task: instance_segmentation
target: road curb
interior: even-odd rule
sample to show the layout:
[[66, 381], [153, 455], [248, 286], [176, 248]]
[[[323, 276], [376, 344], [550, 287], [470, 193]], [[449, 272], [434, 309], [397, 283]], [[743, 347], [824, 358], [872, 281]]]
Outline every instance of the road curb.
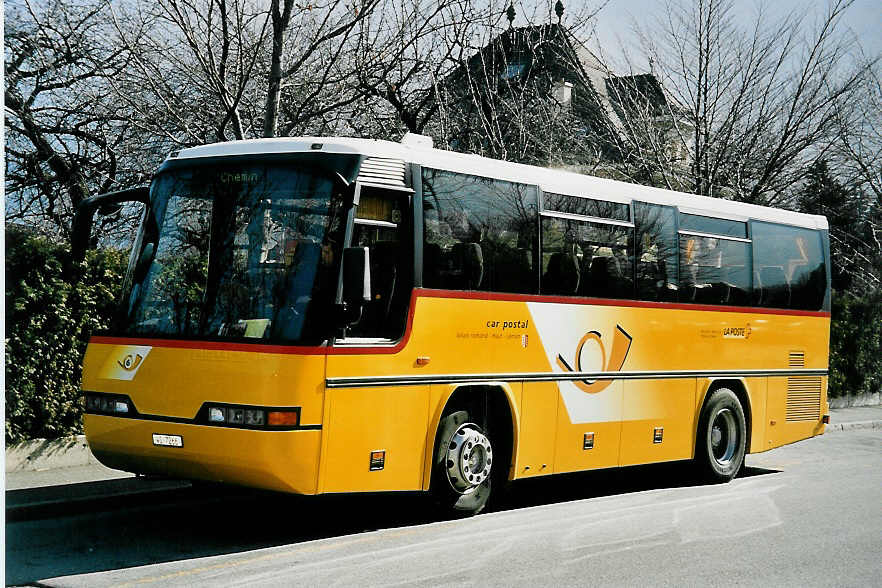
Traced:
[[42, 471], [52, 469], [90, 465], [99, 463], [90, 450], [84, 434], [52, 440], [38, 439], [28, 441], [7, 447], [5, 455], [6, 459], [5, 469], [6, 473]]
[[825, 432], [847, 431], [851, 430], [868, 429], [878, 429], [882, 428], [882, 420], [869, 420], [865, 421], [861, 421], [840, 423], [832, 423], [827, 425]]

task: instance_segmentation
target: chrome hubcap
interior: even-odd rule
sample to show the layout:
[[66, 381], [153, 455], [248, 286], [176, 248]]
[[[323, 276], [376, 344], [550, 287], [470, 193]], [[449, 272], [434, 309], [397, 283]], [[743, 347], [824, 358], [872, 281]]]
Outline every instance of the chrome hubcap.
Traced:
[[447, 452], [446, 461], [447, 476], [452, 487], [458, 492], [467, 493], [472, 491], [489, 477], [492, 461], [492, 448], [489, 440], [473, 423], [467, 423], [460, 426], [452, 438]]
[[710, 432], [710, 441], [713, 456], [717, 463], [723, 466], [727, 466], [735, 455], [738, 442], [738, 433], [735, 416], [730, 409], [724, 408], [717, 413], [713, 420]]

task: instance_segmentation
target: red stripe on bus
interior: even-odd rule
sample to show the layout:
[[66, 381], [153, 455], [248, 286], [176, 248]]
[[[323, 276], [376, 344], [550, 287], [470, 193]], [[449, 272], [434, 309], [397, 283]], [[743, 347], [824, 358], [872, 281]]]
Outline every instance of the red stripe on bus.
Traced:
[[147, 337], [117, 336], [92, 336], [89, 343], [96, 344], [135, 345], [156, 347], [230, 351], [243, 351], [265, 353], [281, 353], [305, 355], [325, 354], [328, 348], [320, 346], [292, 346], [273, 344], [241, 343], [195, 340], [161, 339], [155, 339]]
[[404, 336], [394, 346], [348, 347], [307, 346], [191, 340], [141, 338], [128, 336], [91, 336], [90, 344], [141, 345], [157, 347], [302, 355], [344, 355], [393, 354], [403, 350], [411, 336], [417, 298], [435, 298], [548, 303], [686, 310], [803, 316], [829, 318], [831, 313], [824, 311], [814, 311], [676, 303], [556, 296], [462, 291], [416, 288], [412, 292]]
[[162, 339], [154, 339], [147, 337], [117, 336], [92, 336], [89, 341], [94, 344], [139, 345], [158, 347], [208, 350], [252, 352], [261, 353], [307, 355], [353, 355], [376, 354], [395, 354], [405, 347], [411, 335], [413, 319], [416, 301], [419, 295], [419, 290], [415, 289], [412, 294], [409, 306], [407, 322], [404, 336], [395, 346], [350, 347], [307, 346], [212, 341], [196, 340]]

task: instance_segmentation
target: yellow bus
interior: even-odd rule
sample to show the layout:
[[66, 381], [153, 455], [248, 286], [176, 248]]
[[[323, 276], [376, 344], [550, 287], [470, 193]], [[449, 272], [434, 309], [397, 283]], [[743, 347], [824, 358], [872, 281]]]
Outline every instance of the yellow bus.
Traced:
[[710, 481], [728, 481], [740, 471], [745, 455], [821, 434], [828, 419], [827, 384], [830, 307], [830, 259], [826, 218], [433, 149], [428, 138], [409, 136], [401, 143], [347, 138], [286, 138], [231, 142], [185, 149], [168, 157], [147, 188], [94, 197], [80, 208], [75, 236], [82, 250], [96, 206], [132, 199], [146, 202], [113, 330], [92, 337], [84, 360], [85, 432], [94, 455], [109, 467], [133, 472], [221, 482], [301, 494], [403, 491], [428, 491], [447, 512], [469, 514], [483, 510], [492, 489], [516, 480], [559, 473], [691, 459]]

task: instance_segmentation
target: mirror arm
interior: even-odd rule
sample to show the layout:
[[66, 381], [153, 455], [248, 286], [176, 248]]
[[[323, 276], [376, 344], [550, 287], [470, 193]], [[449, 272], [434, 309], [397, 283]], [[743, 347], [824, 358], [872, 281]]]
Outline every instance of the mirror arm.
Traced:
[[141, 186], [98, 195], [83, 200], [77, 207], [73, 222], [71, 234], [71, 252], [73, 261], [77, 262], [83, 260], [89, 245], [95, 212], [100, 207], [108, 206], [130, 202], [140, 202], [149, 206], [149, 186]]

